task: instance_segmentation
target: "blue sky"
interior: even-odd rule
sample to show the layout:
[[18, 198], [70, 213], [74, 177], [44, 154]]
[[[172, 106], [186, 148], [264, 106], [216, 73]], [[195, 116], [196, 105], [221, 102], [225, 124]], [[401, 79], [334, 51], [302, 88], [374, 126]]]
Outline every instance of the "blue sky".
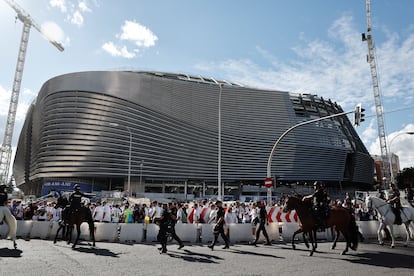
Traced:
[[[66, 51], [60, 52], [32, 27], [30, 35], [13, 140], [16, 146], [27, 108], [36, 96], [43, 83], [55, 76], [71, 72], [95, 70], [146, 70], [193, 74], [236, 82], [255, 87], [303, 93], [312, 93], [337, 102], [347, 111], [353, 109], [360, 101], [367, 110], [367, 119], [357, 130], [369, 151], [374, 155], [380, 152], [373, 92], [369, 65], [366, 61], [367, 45], [361, 41], [361, 33], [366, 31], [366, 19], [365, 0], [168, 0], [15, 0], [48, 34], [64, 45]], [[401, 168], [414, 166], [414, 135], [402, 134], [408, 131], [414, 131], [414, 16], [414, 0], [371, 0], [372, 31], [376, 48], [376, 54], [384, 112], [384, 117], [389, 148], [400, 157]], [[15, 19], [15, 12], [4, 1], [0, 1], [0, 34], [2, 38], [0, 50], [0, 134], [3, 138], [23, 24]]]

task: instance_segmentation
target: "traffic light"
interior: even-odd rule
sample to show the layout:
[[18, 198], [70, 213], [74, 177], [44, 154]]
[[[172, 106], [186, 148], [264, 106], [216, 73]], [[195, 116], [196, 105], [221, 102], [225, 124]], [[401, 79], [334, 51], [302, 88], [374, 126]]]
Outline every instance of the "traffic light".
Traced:
[[361, 122], [365, 121], [365, 113], [364, 115], [365, 110], [360, 103], [355, 107], [354, 116], [354, 124], [355, 126], [359, 126]]

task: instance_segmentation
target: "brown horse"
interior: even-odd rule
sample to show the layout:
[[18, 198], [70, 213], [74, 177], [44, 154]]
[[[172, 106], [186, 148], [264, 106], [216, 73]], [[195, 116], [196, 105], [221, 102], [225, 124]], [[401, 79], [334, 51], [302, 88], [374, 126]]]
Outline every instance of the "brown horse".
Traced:
[[89, 226], [90, 237], [92, 241], [94, 248], [95, 246], [94, 223], [91, 212], [88, 208], [82, 207], [78, 210], [71, 211], [68, 205], [68, 200], [64, 197], [60, 197], [57, 201], [57, 206], [63, 207], [62, 214], [63, 219], [60, 223], [54, 241], [55, 244], [60, 230], [62, 229], [63, 233], [63, 237], [66, 229], [67, 233], [66, 234], [67, 239], [67, 243], [70, 244], [72, 235], [72, 230], [74, 225], [76, 225], [77, 235], [72, 247], [73, 249], [77, 245], [80, 235], [80, 227], [82, 223], [86, 222]]
[[[332, 247], [334, 250], [339, 237], [339, 233], [342, 233], [346, 241], [346, 249], [340, 254], [345, 254], [349, 248], [356, 251], [358, 243], [358, 229], [355, 221], [349, 211], [342, 207], [336, 206], [332, 206], [329, 212], [329, 216], [324, 221], [325, 227], [332, 228], [337, 232]], [[285, 203], [285, 210], [295, 210], [301, 222], [300, 228], [292, 235], [292, 247], [295, 248], [294, 243], [294, 236], [299, 233], [303, 232], [304, 234], [308, 233], [311, 241], [312, 247], [310, 254], [311, 257], [317, 248], [316, 231], [318, 226], [309, 203], [297, 197], [289, 196]]]

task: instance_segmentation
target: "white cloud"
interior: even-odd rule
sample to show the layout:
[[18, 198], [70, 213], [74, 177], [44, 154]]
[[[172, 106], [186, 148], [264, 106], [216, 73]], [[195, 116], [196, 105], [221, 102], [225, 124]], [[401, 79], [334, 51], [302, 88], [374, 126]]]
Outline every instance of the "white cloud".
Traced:
[[[353, 17], [343, 16], [334, 22], [328, 31], [328, 40], [315, 39], [308, 42], [302, 34], [298, 34], [301, 44], [291, 49], [295, 55], [289, 62], [281, 63], [278, 58], [259, 46], [255, 49], [269, 63], [268, 67], [261, 66], [249, 59], [230, 59], [219, 62], [209, 62], [197, 65], [196, 69], [216, 75], [220, 75], [226, 79], [255, 87], [305, 93], [311, 93], [319, 95], [337, 102], [346, 110], [352, 109], [357, 103], [362, 102], [366, 109], [375, 114], [375, 108], [371, 75], [369, 65], [366, 60], [367, 45], [360, 40], [360, 31], [354, 25]], [[402, 36], [395, 33], [387, 32], [386, 42], [376, 45], [376, 54], [382, 99], [389, 104], [402, 102], [404, 106], [414, 106], [414, 97], [412, 91], [414, 84], [414, 33]], [[357, 131], [361, 133], [361, 138], [371, 153], [376, 154], [380, 153], [376, 118], [372, 118], [368, 126], [364, 125], [365, 129]], [[400, 154], [401, 167], [408, 166], [413, 166], [414, 147], [411, 143], [411, 148], [404, 151], [395, 151]], [[414, 140], [414, 136], [404, 138], [410, 141]], [[411, 156], [409, 161], [407, 156]]]
[[[399, 156], [400, 164], [401, 169], [409, 167], [414, 167], [414, 135], [407, 134], [407, 132], [414, 132], [414, 124], [408, 124], [403, 128], [399, 131], [389, 134], [387, 138], [387, 143], [388, 151], [393, 153]], [[372, 154], [381, 155], [379, 139], [377, 138], [374, 143], [371, 144], [369, 149]]]
[[157, 36], [150, 30], [146, 27], [138, 23], [130, 21], [125, 21], [124, 24], [121, 29], [122, 29], [122, 34], [120, 35], [120, 39], [122, 40], [126, 40], [134, 42], [138, 47], [150, 47], [155, 45], [155, 41], [158, 40]]
[[73, 24], [78, 26], [82, 26], [84, 21], [84, 19], [80, 11], [76, 10], [70, 17], [70, 22]]
[[118, 46], [116, 45], [112, 42], [107, 42], [102, 45], [102, 49], [107, 52], [112, 56], [116, 57], [133, 58], [134, 58], [136, 54], [132, 52], [128, 51], [127, 47], [125, 46]]
[[[53, 8], [59, 8], [62, 13], [66, 14], [67, 21], [79, 27], [82, 27], [84, 23], [85, 19], [85, 13], [89, 13], [93, 12], [92, 8], [90, 6], [87, 1], [79, 1], [77, 5], [76, 4], [70, 2], [68, 6], [65, 0], [50, 0], [49, 5]], [[92, 1], [92, 4], [97, 7], [98, 5], [97, 1]]]
[[55, 7], [60, 9], [62, 13], [66, 13], [67, 12], [67, 8], [66, 5], [65, 0], [50, 0], [49, 3], [51, 7]]
[[[125, 21], [121, 28], [122, 32], [118, 37], [118, 42], [107, 42], [102, 45], [102, 49], [107, 52], [111, 55], [115, 57], [134, 58], [142, 49], [152, 47], [158, 39], [156, 35], [150, 30], [146, 27], [138, 23], [130, 21]], [[132, 43], [132, 50], [128, 50], [128, 46], [123, 43]]]
[[91, 8], [89, 8], [89, 7], [85, 1], [81, 1], [78, 6], [81, 11], [84, 12], [92, 12]]

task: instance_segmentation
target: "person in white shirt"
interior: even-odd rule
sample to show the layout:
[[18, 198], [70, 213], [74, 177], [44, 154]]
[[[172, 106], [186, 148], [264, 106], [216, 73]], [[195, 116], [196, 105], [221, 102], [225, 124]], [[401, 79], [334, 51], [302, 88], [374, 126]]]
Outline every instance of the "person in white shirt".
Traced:
[[55, 204], [53, 204], [53, 208], [50, 211], [51, 217], [51, 221], [59, 221], [61, 218], [61, 211], [62, 209], [60, 207], [56, 208]]
[[258, 212], [257, 204], [258, 203], [254, 202], [250, 211], [250, 216], [252, 228], [252, 234], [255, 238], [256, 232], [256, 226], [259, 221]]
[[120, 220], [121, 215], [122, 213], [121, 209], [120, 209], [118, 204], [117, 204], [112, 208], [112, 212], [111, 214], [112, 218], [112, 222], [114, 223], [118, 223]]
[[111, 222], [111, 209], [109, 205], [104, 201], [102, 203], [103, 213], [102, 218], [102, 222], [108, 223]]
[[210, 224], [215, 222], [216, 221], [217, 209], [215, 204], [211, 204], [210, 209], [209, 218], [208, 223]]
[[250, 211], [249, 207], [244, 204], [246, 203], [242, 203], [241, 205], [242, 209], [242, 223], [247, 224], [245, 223], [249, 223], [251, 222]]
[[101, 222], [103, 218], [103, 208], [101, 204], [101, 202], [97, 202], [96, 205], [95, 210], [94, 208], [93, 218], [95, 222]]
[[200, 216], [201, 210], [201, 209], [198, 204], [198, 203], [195, 202], [193, 206], [193, 224], [199, 223]]
[[229, 206], [226, 213], [225, 214], [225, 218], [224, 216], [225, 221], [225, 225], [233, 224], [237, 224], [238, 223], [238, 219], [236, 214], [237, 213], [233, 212], [233, 207], [231, 206]]

